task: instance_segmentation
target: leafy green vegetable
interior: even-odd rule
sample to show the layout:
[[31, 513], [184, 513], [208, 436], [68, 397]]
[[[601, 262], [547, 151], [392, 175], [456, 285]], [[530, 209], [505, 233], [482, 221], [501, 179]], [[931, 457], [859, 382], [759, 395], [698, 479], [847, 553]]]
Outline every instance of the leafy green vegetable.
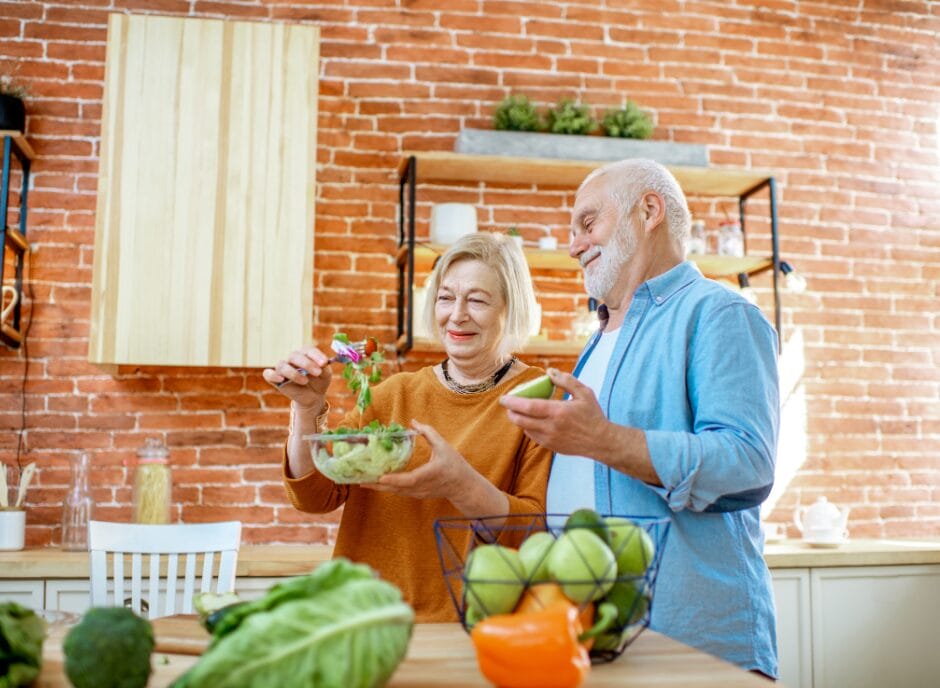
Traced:
[[385, 685], [405, 655], [413, 626], [414, 612], [402, 599], [397, 587], [377, 578], [368, 566], [338, 559], [319, 566], [312, 574], [276, 585], [263, 598], [246, 604], [231, 613], [241, 615], [239, 623], [227, 630], [217, 627], [213, 645], [200, 661], [174, 683], [173, 688], [210, 688], [275, 687], [362, 688]]
[[42, 648], [45, 636], [46, 626], [45, 621], [32, 610], [13, 602], [0, 603], [0, 688], [14, 688], [31, 685], [38, 676], [42, 662]]
[[149, 621], [138, 616], [129, 609], [121, 607], [95, 607], [86, 612], [79, 623], [68, 632], [63, 643], [66, 673], [74, 688], [145, 688], [151, 672], [150, 658], [154, 647], [153, 629]]
[[381, 364], [385, 361], [382, 352], [377, 351], [355, 362], [351, 361], [346, 363], [343, 372], [343, 378], [347, 381], [347, 385], [350, 390], [357, 393], [357, 406], [362, 413], [372, 402], [370, 386], [381, 381]]

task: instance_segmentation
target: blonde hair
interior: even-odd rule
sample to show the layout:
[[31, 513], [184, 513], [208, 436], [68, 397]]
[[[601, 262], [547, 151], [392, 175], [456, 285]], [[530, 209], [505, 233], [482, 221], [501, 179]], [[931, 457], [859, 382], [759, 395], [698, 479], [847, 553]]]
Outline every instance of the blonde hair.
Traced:
[[502, 340], [498, 354], [503, 356], [519, 349], [526, 341], [530, 332], [536, 299], [529, 268], [522, 250], [515, 241], [505, 235], [485, 232], [479, 232], [463, 236], [440, 257], [426, 283], [426, 301], [422, 317], [427, 328], [440, 342], [440, 335], [435, 313], [435, 306], [442, 279], [451, 266], [464, 260], [476, 260], [494, 270], [505, 306]]
[[673, 238], [684, 246], [687, 242], [690, 233], [691, 219], [686, 197], [678, 182], [669, 170], [662, 165], [649, 159], [637, 158], [612, 162], [592, 171], [580, 185], [579, 190], [592, 180], [603, 176], [607, 178], [608, 189], [622, 216], [628, 212], [645, 192], [654, 191], [663, 198], [665, 205], [665, 215], [669, 231]]

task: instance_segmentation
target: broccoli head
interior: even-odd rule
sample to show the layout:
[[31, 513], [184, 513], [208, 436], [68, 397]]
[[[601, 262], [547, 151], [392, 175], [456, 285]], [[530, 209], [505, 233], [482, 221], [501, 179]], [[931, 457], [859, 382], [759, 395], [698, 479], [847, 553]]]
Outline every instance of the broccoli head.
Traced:
[[130, 609], [119, 607], [100, 607], [90, 609], [76, 626], [71, 629], [64, 640], [65, 670], [70, 681], [77, 688], [145, 688], [151, 672], [150, 657], [154, 647], [153, 629], [149, 621], [138, 616]]

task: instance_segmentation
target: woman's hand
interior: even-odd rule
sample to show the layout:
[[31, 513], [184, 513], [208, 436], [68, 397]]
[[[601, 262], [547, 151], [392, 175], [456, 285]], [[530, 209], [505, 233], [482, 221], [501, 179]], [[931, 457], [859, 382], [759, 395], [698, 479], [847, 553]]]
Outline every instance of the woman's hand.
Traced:
[[411, 471], [400, 473], [392, 473], [382, 476], [377, 483], [362, 486], [421, 499], [439, 498], [450, 499], [464, 487], [471, 474], [476, 472], [457, 451], [431, 426], [412, 420], [411, 426], [425, 438], [431, 447], [431, 454], [427, 463]]
[[[289, 398], [302, 408], [309, 408], [318, 412], [322, 407], [332, 376], [329, 364], [329, 357], [316, 347], [311, 345], [297, 350], [288, 355], [287, 359], [279, 361], [274, 367], [265, 369], [262, 374], [265, 380], [277, 388], [281, 393]], [[286, 384], [278, 385], [286, 380]]]
[[421, 434], [431, 447], [431, 455], [427, 463], [411, 471], [383, 475], [377, 483], [361, 485], [365, 488], [393, 493], [419, 499], [446, 499], [466, 515], [486, 513], [505, 513], [508, 508], [508, 498], [497, 488], [471, 466], [462, 455], [431, 426], [412, 420], [411, 426]]

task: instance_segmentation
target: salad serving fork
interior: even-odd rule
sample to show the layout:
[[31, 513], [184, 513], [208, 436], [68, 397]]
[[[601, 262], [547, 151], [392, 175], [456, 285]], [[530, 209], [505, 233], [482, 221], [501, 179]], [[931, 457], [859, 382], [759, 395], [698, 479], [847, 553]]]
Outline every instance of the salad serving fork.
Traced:
[[[334, 356], [328, 359], [328, 363], [356, 363], [366, 357], [366, 340], [349, 343], [334, 338], [331, 342], [331, 349], [335, 352]], [[279, 389], [291, 381], [288, 378], [274, 385]], [[298, 372], [305, 376], [309, 374], [304, 368], [297, 368]]]

